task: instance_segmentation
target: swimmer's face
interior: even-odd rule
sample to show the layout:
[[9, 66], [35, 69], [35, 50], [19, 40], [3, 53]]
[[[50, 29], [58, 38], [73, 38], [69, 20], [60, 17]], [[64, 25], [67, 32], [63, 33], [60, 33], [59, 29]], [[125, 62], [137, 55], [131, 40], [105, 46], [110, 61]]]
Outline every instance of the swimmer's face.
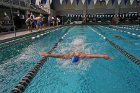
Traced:
[[73, 53], [77, 56], [81, 55], [78, 53], [77, 53]]
[[77, 53], [71, 53], [70, 56], [77, 56], [77, 57], [81, 54]]
[[74, 56], [75, 53], [71, 53], [70, 56]]

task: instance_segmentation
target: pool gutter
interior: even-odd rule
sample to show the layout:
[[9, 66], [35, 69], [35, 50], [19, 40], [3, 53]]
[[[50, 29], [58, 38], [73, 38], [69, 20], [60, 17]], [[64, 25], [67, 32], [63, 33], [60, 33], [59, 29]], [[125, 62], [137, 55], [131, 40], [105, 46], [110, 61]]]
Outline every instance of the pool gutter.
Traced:
[[47, 30], [51, 30], [62, 27], [63, 26], [57, 26], [59, 27], [55, 27], [46, 29], [39, 31], [31, 33], [29, 33], [15, 37], [7, 38], [9, 39], [0, 40], [0, 44], [8, 42], [13, 40], [20, 39], [20, 38], [32, 36], [38, 34], [43, 33]]

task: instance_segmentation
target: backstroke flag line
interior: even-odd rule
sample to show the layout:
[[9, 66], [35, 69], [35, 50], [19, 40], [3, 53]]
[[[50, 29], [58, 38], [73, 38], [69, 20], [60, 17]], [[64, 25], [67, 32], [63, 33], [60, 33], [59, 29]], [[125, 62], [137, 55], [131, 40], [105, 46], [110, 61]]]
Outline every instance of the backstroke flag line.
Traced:
[[97, 1], [98, 0], [93, 0], [94, 4], [95, 5]]
[[[31, 3], [36, 5], [45, 4], [47, 3], [47, 0], [31, 0]], [[127, 4], [129, 0], [111, 0], [112, 5], [114, 5], [115, 1], [119, 4], [117, 5], [120, 5], [122, 1], [125, 5]], [[65, 1], [66, 4], [70, 1], [71, 5], [72, 4], [76, 1], [77, 6], [78, 5], [80, 0], [66, 0]], [[81, 0], [83, 5], [84, 4], [85, 4], [86, 1], [88, 4], [88, 6], [91, 2], [91, 0]], [[137, 5], [140, 1], [140, 0], [134, 0], [130, 0], [130, 5], [132, 5], [134, 1], [136, 1]], [[93, 0], [94, 6], [96, 4], [98, 0], [97, 0]], [[108, 4], [110, 0], [105, 0], [106, 6]], [[64, 0], [59, 0], [61, 5], [62, 5], [62, 4]], [[50, 5], [53, 1], [54, 0], [48, 0], [50, 3]], [[103, 1], [101, 0], [99, 0], [99, 1]]]
[[135, 0], [130, 0], [130, 4], [132, 5], [134, 1]]
[[89, 5], [91, 1], [92, 0], [87, 0], [88, 4]]
[[109, 1], [110, 0], [105, 0], [106, 4], [107, 5]]
[[85, 0], [82, 0], [83, 5], [85, 2]]
[[64, 0], [60, 0], [60, 4], [62, 5], [63, 1]]
[[41, 1], [42, 0], [36, 0], [36, 4], [35, 2], [36, 5], [40, 5]]
[[52, 0], [50, 0], [50, 5], [52, 2]]
[[79, 4], [79, 0], [76, 0], [76, 4], [78, 5]]
[[113, 6], [115, 2], [115, 0], [111, 0], [112, 4]]
[[46, 4], [47, 0], [41, 0], [41, 4]]
[[36, 0], [31, 0], [31, 4], [36, 4]]
[[73, 3], [73, 0], [70, 0], [71, 4]]
[[122, 0], [118, 0], [118, 4], [119, 6]]
[[128, 1], [129, 0], [124, 0], [124, 4], [126, 5]]
[[68, 3], [68, 0], [65, 0], [66, 4]]

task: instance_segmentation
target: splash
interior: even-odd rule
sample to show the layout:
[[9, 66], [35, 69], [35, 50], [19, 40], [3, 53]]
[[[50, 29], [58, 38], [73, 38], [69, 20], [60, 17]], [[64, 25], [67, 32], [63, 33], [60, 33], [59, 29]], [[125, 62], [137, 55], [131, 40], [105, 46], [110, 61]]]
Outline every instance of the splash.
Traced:
[[84, 39], [80, 38], [75, 38], [77, 39], [73, 40], [71, 44], [74, 46], [79, 46], [84, 44]]
[[[83, 36], [78, 36], [80, 37], [76, 37], [72, 42], [67, 44], [66, 42], [64, 45], [64, 43], [59, 46], [58, 48], [59, 48], [57, 52], [60, 53], [71, 53], [75, 52], [82, 53], [90, 53], [90, 52], [92, 48], [88, 47], [86, 47], [87, 45], [85, 42], [86, 38]], [[71, 61], [71, 59], [56, 59], [57, 63], [57, 66], [61, 69], [65, 70], [67, 72], [81, 72], [79, 73], [86, 71], [87, 71], [90, 66], [90, 64], [95, 61], [92, 59], [92, 61], [88, 59], [80, 59], [78, 63], [79, 64], [73, 64]]]

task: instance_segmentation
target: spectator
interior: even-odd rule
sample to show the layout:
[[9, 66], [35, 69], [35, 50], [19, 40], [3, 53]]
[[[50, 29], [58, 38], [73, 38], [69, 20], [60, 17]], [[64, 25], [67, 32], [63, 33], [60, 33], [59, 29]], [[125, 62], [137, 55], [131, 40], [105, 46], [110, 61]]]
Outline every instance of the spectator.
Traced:
[[52, 17], [52, 21], [54, 27], [55, 24], [55, 17]]
[[51, 26], [51, 15], [49, 13], [48, 20], [48, 26]]
[[96, 18], [93, 18], [93, 22], [97, 23], [96, 22]]
[[42, 31], [44, 17], [41, 13], [38, 17], [37, 17], [33, 19], [37, 21], [36, 29], [38, 30], [41, 29]]
[[57, 19], [57, 27], [59, 25], [60, 21], [61, 20], [57, 17], [56, 21]]
[[32, 29], [33, 17], [30, 16], [30, 14], [28, 14], [28, 17], [25, 22], [28, 27], [28, 31], [31, 32], [32, 32]]
[[[32, 24], [32, 27], [35, 28], [36, 28], [37, 21], [35, 19]], [[35, 17], [31, 11], [30, 13], [30, 18], [31, 16], [34, 20]]]

